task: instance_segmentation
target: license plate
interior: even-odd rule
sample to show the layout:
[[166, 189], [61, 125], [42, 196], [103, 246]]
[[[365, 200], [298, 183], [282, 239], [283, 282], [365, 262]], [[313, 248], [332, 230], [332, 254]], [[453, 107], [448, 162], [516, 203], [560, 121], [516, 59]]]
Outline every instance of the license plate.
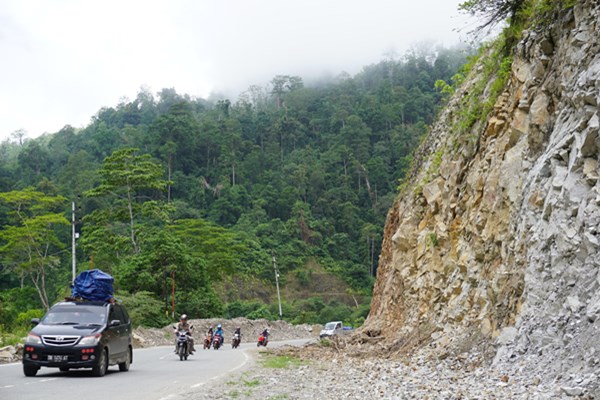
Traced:
[[61, 362], [69, 360], [67, 355], [48, 355], [48, 361], [53, 362]]

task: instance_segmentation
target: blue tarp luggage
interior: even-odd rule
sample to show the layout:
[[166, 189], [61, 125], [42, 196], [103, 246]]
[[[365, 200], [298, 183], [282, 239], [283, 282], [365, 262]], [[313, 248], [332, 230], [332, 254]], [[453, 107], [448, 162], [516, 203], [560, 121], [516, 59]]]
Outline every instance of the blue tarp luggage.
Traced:
[[72, 287], [72, 297], [92, 301], [110, 301], [113, 297], [114, 292], [113, 287], [114, 278], [110, 275], [98, 269], [82, 271], [76, 278]]

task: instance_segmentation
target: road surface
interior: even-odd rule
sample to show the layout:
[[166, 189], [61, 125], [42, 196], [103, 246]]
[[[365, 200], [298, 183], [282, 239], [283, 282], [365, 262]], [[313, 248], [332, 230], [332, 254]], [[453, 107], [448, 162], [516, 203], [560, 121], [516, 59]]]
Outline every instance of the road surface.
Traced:
[[[120, 373], [117, 366], [111, 366], [103, 378], [92, 377], [89, 369], [73, 370], [64, 373], [55, 368], [41, 368], [35, 377], [25, 377], [20, 363], [0, 365], [0, 400], [63, 400], [67, 399], [76, 400], [164, 400], [175, 399], [188, 392], [242, 368], [251, 360], [252, 353], [257, 351], [256, 343], [244, 343], [237, 349], [232, 349], [230, 344], [226, 343], [220, 350], [203, 350], [201, 346], [196, 345], [198, 350], [186, 361], [180, 361], [173, 351], [173, 347], [161, 347], [133, 350], [133, 362], [129, 371]], [[295, 340], [283, 342], [269, 342], [269, 347], [275, 347], [282, 344], [301, 345], [309, 340]]]

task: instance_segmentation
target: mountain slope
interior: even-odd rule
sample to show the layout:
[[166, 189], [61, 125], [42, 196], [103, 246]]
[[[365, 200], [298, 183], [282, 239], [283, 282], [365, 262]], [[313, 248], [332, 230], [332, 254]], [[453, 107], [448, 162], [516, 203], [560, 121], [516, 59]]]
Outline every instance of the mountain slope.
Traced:
[[[584, 388], [598, 393], [597, 373], [600, 345], [600, 284], [599, 265], [600, 186], [598, 182], [600, 78], [600, 5], [593, 1], [579, 1], [573, 8], [562, 10], [549, 26], [525, 31], [512, 56], [512, 66], [502, 93], [494, 99], [493, 94], [498, 75], [485, 75], [486, 65], [494, 55], [485, 53], [439, 117], [418, 155], [411, 179], [388, 214], [371, 312], [362, 330], [363, 338], [369, 336], [392, 350], [400, 349], [407, 343], [425, 343], [438, 349], [440, 355], [465, 351], [479, 343], [493, 355], [495, 364], [509, 370], [530, 370], [544, 377], [545, 381]], [[465, 113], [475, 93], [480, 105], [493, 98], [493, 110], [482, 120], [478, 114], [464, 130]]]

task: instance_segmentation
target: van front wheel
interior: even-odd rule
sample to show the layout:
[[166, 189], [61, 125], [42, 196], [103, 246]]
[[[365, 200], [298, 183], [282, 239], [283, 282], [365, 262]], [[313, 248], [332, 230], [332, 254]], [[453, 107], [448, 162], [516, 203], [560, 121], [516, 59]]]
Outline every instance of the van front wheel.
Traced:
[[23, 365], [23, 371], [25, 376], [30, 377], [34, 377], [37, 373], [39, 369], [38, 367], [29, 365]]
[[103, 377], [105, 374], [107, 370], [108, 366], [108, 360], [107, 349], [103, 349], [100, 355], [100, 357], [96, 366], [92, 368], [92, 375], [96, 377]]

